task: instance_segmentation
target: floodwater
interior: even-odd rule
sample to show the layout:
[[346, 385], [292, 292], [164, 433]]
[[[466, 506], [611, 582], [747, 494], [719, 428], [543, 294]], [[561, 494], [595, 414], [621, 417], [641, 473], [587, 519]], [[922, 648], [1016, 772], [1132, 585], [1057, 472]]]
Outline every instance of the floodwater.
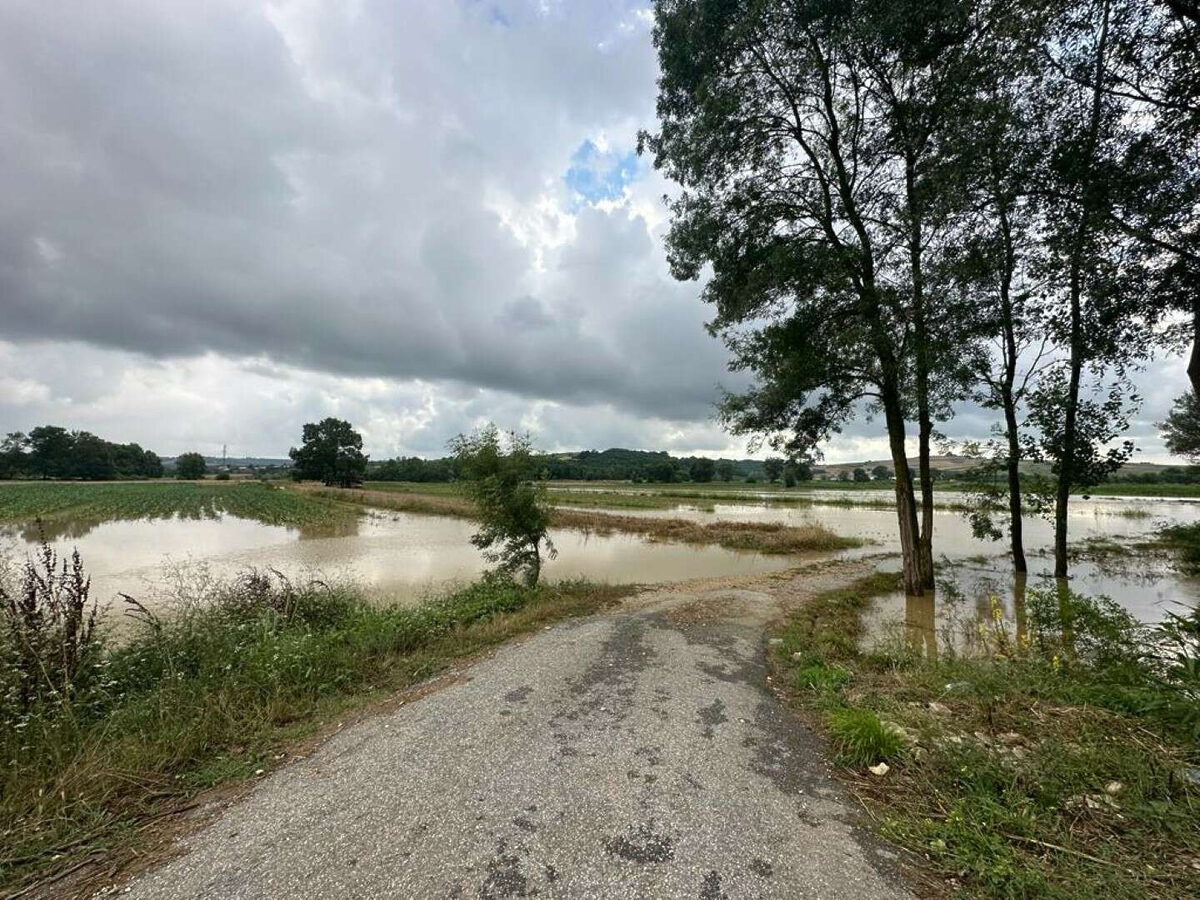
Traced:
[[[945, 639], [977, 614], [991, 617], [993, 601], [1008, 624], [1015, 629], [1020, 613], [1020, 596], [1004, 543], [977, 539], [963, 513], [952, 509], [934, 508], [934, 538], [939, 586], [933, 597], [907, 598], [902, 592], [882, 599], [867, 617], [866, 632], [874, 637], [903, 625], [910, 634], [940, 635]], [[895, 509], [879, 507], [890, 499], [889, 491], [811, 491], [801, 495], [812, 503], [771, 503], [769, 493], [740, 494], [727, 504], [715, 499], [711, 508], [685, 505], [670, 509], [622, 510], [622, 514], [701, 521], [765, 521], [793, 525], [820, 524], [839, 534], [864, 538], [872, 543], [844, 555], [898, 554], [900, 549]], [[1069, 587], [1080, 595], [1110, 597], [1142, 622], [1156, 623], [1172, 612], [1200, 605], [1200, 579], [1180, 575], [1167, 560], [1146, 555], [1091, 559], [1086, 555], [1072, 564]], [[1128, 546], [1151, 538], [1162, 525], [1200, 522], [1200, 502], [1189, 499], [1120, 497], [1073, 499], [1069, 512], [1069, 539], [1076, 546], [1103, 540]], [[1025, 581], [1026, 589], [1043, 590], [1056, 586], [1052, 574], [1053, 526], [1045, 517], [1025, 516], [1023, 522], [1029, 575]], [[941, 493], [938, 502], [952, 504], [967, 499], [954, 493]], [[880, 568], [899, 569], [899, 559], [882, 559]], [[746, 502], [762, 498], [768, 503]]]
[[[477, 576], [486, 565], [468, 539], [476, 526], [465, 520], [378, 511], [338, 530], [298, 530], [236, 518], [56, 522], [47, 536], [62, 556], [77, 547], [93, 580], [93, 596], [104, 603], [123, 593], [152, 602], [179, 571], [204, 567], [217, 576], [230, 576], [254, 567], [277, 569], [292, 578], [348, 578], [362, 584], [383, 601], [409, 603]], [[797, 558], [732, 551], [717, 547], [662, 543], [620, 533], [602, 536], [558, 529], [551, 534], [560, 556], [545, 565], [544, 578], [555, 580], [579, 577], [611, 583], [655, 583], [716, 576], [748, 576], [788, 568]], [[988, 615], [994, 602], [1013, 623], [1019, 614], [1003, 543], [977, 540], [962, 513], [940, 508], [934, 513], [940, 587], [934, 600], [914, 601], [901, 595], [883, 599], [868, 619], [871, 633], [897, 624], [931, 621], [930, 630], [945, 628], [947, 616], [974, 608]], [[663, 510], [615, 509], [623, 516], [686, 518], [702, 522], [749, 521], [823, 525], [838, 534], [863, 538], [870, 543], [846, 555], [882, 555], [880, 566], [898, 566], [895, 510], [870, 505], [889, 495], [828, 491], [830, 506], [812, 491], [812, 505], [765, 504], [752, 497], [737, 497], [707, 509], [685, 506]], [[1200, 606], [1200, 580], [1182, 576], [1161, 559], [1135, 556], [1075, 563], [1070, 586], [1081, 594], [1110, 596], [1143, 622], [1154, 622], [1179, 605]], [[1173, 499], [1101, 498], [1073, 502], [1070, 523], [1071, 541], [1106, 540], [1127, 544], [1147, 538], [1162, 525], [1200, 521], [1200, 502]], [[1046, 520], [1028, 516], [1025, 525], [1031, 589], [1048, 581], [1052, 528]], [[19, 557], [38, 540], [31, 526], [0, 528], [0, 544]]]
[[[273, 568], [292, 578], [349, 579], [366, 587], [379, 600], [411, 603], [449, 586], [474, 579], [486, 568], [480, 552], [468, 542], [476, 526], [467, 520], [380, 511], [361, 518], [357, 524], [332, 535], [297, 530], [224, 515], [210, 519], [171, 519], [77, 522], [46, 535], [61, 557], [77, 548], [92, 579], [92, 596], [104, 604], [124, 593], [153, 605], [177, 579], [187, 577], [202, 567], [218, 577], [232, 576], [252, 568]], [[715, 547], [650, 542], [632, 534], [588, 535], [578, 531], [556, 530], [550, 533], [559, 557], [545, 563], [542, 577], [550, 581], [581, 578], [610, 583], [656, 583], [715, 576], [747, 576], [784, 569], [796, 562], [794, 558], [733, 551]], [[27, 527], [7, 529], [0, 538], [19, 556], [38, 541], [36, 530]]]

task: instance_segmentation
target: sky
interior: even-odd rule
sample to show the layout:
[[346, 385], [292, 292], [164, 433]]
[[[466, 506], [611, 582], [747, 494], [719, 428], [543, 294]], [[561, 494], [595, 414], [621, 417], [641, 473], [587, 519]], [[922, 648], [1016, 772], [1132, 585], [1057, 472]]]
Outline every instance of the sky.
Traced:
[[[710, 311], [699, 299], [701, 284], [671, 279], [662, 249], [671, 187], [635, 149], [637, 130], [654, 127], [656, 65], [646, 4], [619, 0], [204, 0], [106, 0], [105, 4], [6, 0], [0, 14], [0, 433], [52, 422], [173, 455], [185, 451], [279, 457], [298, 442], [303, 423], [334, 415], [354, 423], [372, 457], [444, 455], [449, 438], [486, 422], [527, 432], [547, 451], [619, 446], [718, 456], [746, 456], [746, 438], [728, 436], [713, 418], [717, 391], [745, 386], [744, 376], [727, 372], [725, 349], [703, 329]], [[1167, 356], [1137, 376], [1145, 402], [1132, 427], [1142, 460], [1166, 460], [1156, 426], [1186, 384], [1183, 361]], [[881, 421], [859, 420], [822, 448], [832, 462], [887, 456]], [[964, 406], [947, 430], [954, 438], [986, 437], [991, 414]]]

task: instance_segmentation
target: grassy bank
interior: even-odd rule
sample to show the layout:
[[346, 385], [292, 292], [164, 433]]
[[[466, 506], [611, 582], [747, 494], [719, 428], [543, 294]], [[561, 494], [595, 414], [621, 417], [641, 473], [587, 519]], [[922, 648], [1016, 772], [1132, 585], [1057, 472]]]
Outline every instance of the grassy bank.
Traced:
[[979, 651], [969, 659], [943, 648], [934, 659], [918, 655], [904, 640], [867, 652], [860, 649], [861, 615], [876, 595], [897, 589], [894, 575], [877, 575], [816, 598], [796, 614], [781, 635], [773, 658], [779, 680], [826, 734], [844, 767], [845, 776], [880, 834], [921, 856], [940, 882], [977, 897], [1195, 897], [1200, 888], [1200, 616], [1174, 622], [1173, 630], [1150, 634], [1112, 605], [1067, 594], [1030, 592], [1021, 640], [1009, 632], [998, 614], [974, 623]]
[[[825, 552], [862, 546], [863, 541], [838, 535], [820, 525], [791, 526], [775, 523], [718, 522], [700, 523], [682, 519], [650, 518], [571, 508], [554, 510], [551, 519], [552, 527], [574, 529], [598, 534], [627, 533], [654, 540], [721, 546], [728, 549], [777, 554], [808, 552]], [[414, 513], [474, 518], [476, 514], [473, 505], [463, 497], [451, 492], [353, 490], [349, 491], [321, 488], [303, 488], [305, 495], [331, 500]]]
[[48, 521], [71, 519], [89, 521], [171, 517], [210, 518], [223, 513], [271, 524], [295, 527], [315, 527], [330, 526], [357, 517], [357, 511], [352, 507], [258, 482], [158, 482], [0, 482], [0, 522], [27, 522], [38, 517]]
[[[384, 608], [367, 603], [354, 587], [312, 583], [296, 586], [278, 577], [251, 573], [231, 581], [213, 582], [160, 621], [142, 612], [135, 635], [118, 645], [86, 640], [88, 602], [69, 601], [79, 590], [69, 578], [56, 584], [74, 618], [48, 615], [33, 634], [17, 603], [0, 618], [0, 807], [0, 885], [14, 890], [68, 875], [74, 880], [98, 861], [109, 867], [131, 857], [147, 829], [189, 807], [197, 794], [213, 786], [254, 778], [286, 757], [289, 747], [359, 708], [431, 676], [458, 659], [559, 618], [592, 612], [616, 602], [628, 589], [571, 582], [533, 589], [489, 579], [418, 607]], [[10, 571], [3, 582], [9, 599], [24, 597], [23, 573]], [[40, 661], [23, 659], [22, 647], [39, 647]], [[70, 676], [62, 659], [75, 659]]]

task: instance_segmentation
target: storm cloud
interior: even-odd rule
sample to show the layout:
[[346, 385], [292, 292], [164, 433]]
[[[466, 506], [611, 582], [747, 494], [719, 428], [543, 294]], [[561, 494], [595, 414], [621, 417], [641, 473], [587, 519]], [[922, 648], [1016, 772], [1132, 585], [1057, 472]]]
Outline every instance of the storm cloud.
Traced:
[[[662, 252], [665, 183], [634, 151], [636, 129], [653, 126], [656, 69], [648, 13], [641, 3], [330, 0], [61, 3], [16, 0], [0, 5], [0, 425], [7, 431], [51, 420], [149, 444], [167, 453], [228, 443], [247, 453], [282, 453], [307, 417], [337, 412], [360, 424], [373, 453], [440, 453], [450, 435], [485, 419], [531, 430], [548, 448], [623, 445], [717, 452], [741, 449], [710, 420], [718, 384], [736, 388], [721, 345], [706, 334], [698, 284], [672, 281]], [[831, 452], [878, 456], [878, 424], [860, 423]]]

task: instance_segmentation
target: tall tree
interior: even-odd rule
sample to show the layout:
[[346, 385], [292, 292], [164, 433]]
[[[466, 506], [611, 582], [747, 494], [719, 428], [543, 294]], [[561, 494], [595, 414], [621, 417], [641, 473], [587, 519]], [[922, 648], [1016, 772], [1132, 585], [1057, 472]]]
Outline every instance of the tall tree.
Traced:
[[1041, 292], [1030, 270], [1038, 229], [1038, 208], [1033, 195], [1047, 144], [1036, 97], [1040, 89], [1045, 6], [1030, 5], [987, 32], [980, 44], [970, 104], [951, 135], [949, 153], [960, 178], [969, 213], [960, 224], [958, 246], [947, 255], [944, 277], [963, 293], [965, 301], [960, 308], [972, 325], [976, 345], [961, 348], [972, 361], [976, 400], [985, 407], [998, 410], [1002, 418], [997, 439], [990, 440], [984, 470], [1004, 472], [1003, 490], [981, 478], [972, 518], [977, 536], [998, 539], [1003, 535], [993, 522], [993, 516], [1006, 506], [1010, 549], [1015, 573], [1027, 572], [1023, 530], [1020, 466], [1023, 453], [1021, 423], [1025, 402], [1049, 351]]
[[1165, 421], [1160, 425], [1166, 447], [1173, 454], [1186, 457], [1194, 461], [1200, 460], [1200, 398], [1192, 391], [1177, 398]]
[[28, 440], [25, 434], [21, 432], [9, 432], [0, 443], [0, 478], [11, 478], [28, 470]]
[[1139, 183], [1107, 211], [1117, 227], [1143, 241], [1155, 257], [1156, 300], [1159, 306], [1186, 317], [1188, 326], [1180, 330], [1180, 345], [1191, 349], [1187, 371], [1195, 393], [1200, 393], [1200, 153], [1200, 5], [1191, 0], [1114, 0], [1110, 76], [1099, 85], [1124, 110], [1127, 117], [1138, 122], [1137, 163], [1130, 169]]
[[289, 455], [293, 461], [292, 474], [296, 480], [321, 480], [325, 485], [348, 487], [362, 483], [368, 460], [362, 452], [362, 438], [349, 422], [331, 416], [317, 423], [306, 423], [303, 428], [303, 442], [301, 448], [290, 448]]
[[181, 454], [175, 459], [175, 469], [176, 477], [180, 479], [200, 479], [204, 477], [207, 471], [207, 462], [201, 453], [192, 451]]
[[690, 477], [693, 482], [706, 483], [711, 482], [716, 472], [716, 463], [711, 459], [703, 457], [698, 457], [691, 463], [689, 471]]
[[784, 471], [785, 465], [785, 460], [777, 458], [769, 458], [763, 461], [764, 474], [768, 482], [772, 483], [778, 481]]
[[68, 474], [70, 470], [73, 445], [70, 433], [62, 427], [48, 425], [35, 427], [28, 433], [29, 462], [32, 473], [44, 479], [54, 477], [62, 477]]
[[71, 434], [72, 452], [69, 473], [72, 477], [87, 480], [103, 480], [113, 478], [117, 473], [113, 460], [112, 452], [114, 445], [86, 431], [76, 431]]
[[[1132, 446], [1105, 449], [1122, 417], [1119, 391], [1129, 368], [1148, 354], [1152, 335], [1147, 325], [1153, 313], [1145, 242], [1138, 242], [1121, 222], [1120, 213], [1136, 193], [1154, 189], [1162, 174], [1146, 172], [1142, 158], [1144, 130], [1110, 89], [1116, 73], [1115, 55], [1127, 8], [1113, 0], [1064, 4], [1051, 26], [1045, 46], [1048, 63], [1045, 98], [1050, 148], [1038, 185], [1045, 231], [1041, 264], [1047, 290], [1056, 307], [1048, 321], [1066, 356], [1036, 397], [1042, 430], [1041, 446], [1054, 463], [1055, 577], [1068, 575], [1068, 509], [1071, 490], [1102, 477], [1126, 458]], [[1086, 399], [1095, 390], [1100, 399]]]
[[[893, 462], [906, 589], [915, 593], [932, 584], [932, 479], [929, 444], [934, 422], [954, 391], [936, 383], [951, 355], [944, 330], [956, 320], [929, 291], [925, 273], [927, 249], [944, 226], [949, 211], [940, 203], [939, 137], [959, 101], [959, 84], [969, 69], [969, 5], [948, 0], [939, 4], [801, 0], [747, 3], [658, 0], [654, 36], [660, 59], [659, 134], [642, 136], [660, 168], [681, 185], [667, 246], [674, 275], [695, 279], [707, 264], [713, 271], [703, 295], [717, 310], [710, 329], [727, 340], [737, 367], [756, 375], [756, 387], [723, 403], [724, 420], [735, 432], [768, 434], [773, 446], [799, 456], [840, 428], [865, 400], [883, 415]], [[918, 422], [919, 472], [926, 510], [919, 526], [907, 452], [906, 416], [915, 409]]]

